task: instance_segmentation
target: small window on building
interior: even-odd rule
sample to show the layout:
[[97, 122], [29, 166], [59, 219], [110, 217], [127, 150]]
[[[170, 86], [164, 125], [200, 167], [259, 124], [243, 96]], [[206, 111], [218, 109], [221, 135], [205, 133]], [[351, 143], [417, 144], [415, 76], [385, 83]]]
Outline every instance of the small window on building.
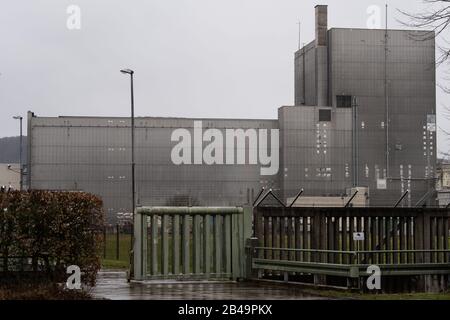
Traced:
[[331, 110], [325, 109], [320, 109], [319, 112], [319, 121], [322, 122], [330, 122], [331, 120]]
[[352, 96], [346, 95], [340, 95], [336, 96], [336, 107], [339, 108], [351, 108], [352, 106]]

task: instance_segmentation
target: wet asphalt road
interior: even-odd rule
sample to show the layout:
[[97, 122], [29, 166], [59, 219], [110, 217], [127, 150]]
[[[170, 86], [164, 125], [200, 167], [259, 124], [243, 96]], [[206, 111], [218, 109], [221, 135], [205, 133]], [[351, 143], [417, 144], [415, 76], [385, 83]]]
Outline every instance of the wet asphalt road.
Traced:
[[154, 282], [134, 282], [128, 283], [126, 279], [126, 273], [122, 271], [112, 271], [104, 270], [99, 273], [96, 287], [93, 288], [92, 295], [97, 299], [128, 300], [269, 300], [314, 300], [322, 298], [303, 294], [300, 288], [285, 287], [267, 284], [247, 283], [236, 283], [232, 282], [228, 283], [162, 281]]

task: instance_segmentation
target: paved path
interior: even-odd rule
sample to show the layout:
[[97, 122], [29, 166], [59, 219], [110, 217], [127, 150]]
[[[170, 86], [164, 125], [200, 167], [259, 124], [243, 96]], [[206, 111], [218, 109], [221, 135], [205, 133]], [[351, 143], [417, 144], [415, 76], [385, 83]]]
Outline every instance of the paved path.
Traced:
[[178, 282], [173, 281], [145, 282], [136, 282], [128, 283], [126, 279], [126, 273], [119, 271], [110, 271], [104, 270], [99, 273], [97, 284], [92, 293], [95, 298], [102, 299], [125, 300], [223, 300], [262, 300], [266, 299], [277, 300], [302, 300], [321, 299], [317, 297], [306, 296], [302, 293], [300, 288], [284, 287], [276, 286], [268, 284], [238, 283]]

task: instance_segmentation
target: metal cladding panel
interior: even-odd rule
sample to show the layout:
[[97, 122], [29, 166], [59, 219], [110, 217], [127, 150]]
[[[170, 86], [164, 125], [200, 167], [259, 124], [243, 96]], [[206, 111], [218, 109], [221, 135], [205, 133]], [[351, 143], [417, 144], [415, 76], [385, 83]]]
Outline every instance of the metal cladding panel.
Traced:
[[[350, 95], [358, 98], [358, 126], [359, 169], [360, 185], [370, 186], [370, 205], [393, 205], [406, 189], [411, 191], [403, 205], [413, 205], [433, 187], [434, 169], [436, 161], [436, 132], [429, 127], [428, 116], [435, 115], [436, 98], [435, 93], [435, 40], [424, 40], [425, 32], [388, 30], [387, 58], [386, 63], [387, 93], [389, 109], [389, 173], [386, 168], [385, 46], [385, 30], [330, 29], [330, 75], [332, 85], [330, 89], [333, 106], [336, 107], [336, 95]], [[387, 190], [379, 190], [377, 183], [378, 179], [388, 177]]]
[[331, 108], [326, 108], [306, 106], [300, 107], [284, 107], [279, 110], [279, 115], [281, 142], [282, 168], [280, 172], [280, 180], [283, 199], [294, 197], [303, 187], [306, 196], [316, 196], [341, 195], [345, 193], [347, 188], [352, 187], [352, 178], [350, 174], [351, 162], [351, 114], [349, 110], [332, 111], [331, 121], [319, 121], [319, 110], [331, 110]]
[[[270, 120], [243, 120], [136, 118], [136, 168], [137, 202], [142, 205], [175, 205], [179, 204], [186, 205], [227, 206], [243, 205], [252, 202], [259, 192], [262, 186], [277, 188], [277, 175], [265, 176], [261, 174], [261, 164], [249, 164], [249, 153], [254, 152], [259, 155], [254, 146], [249, 146], [247, 141], [245, 151], [245, 164], [221, 164], [207, 165], [202, 159], [202, 164], [191, 164], [175, 165], [171, 158], [172, 148], [179, 142], [171, 140], [174, 130], [183, 129], [190, 134], [192, 139], [194, 135], [194, 121], [201, 121], [203, 133], [210, 128], [219, 129], [224, 138], [224, 148], [226, 141], [225, 129], [257, 129], [269, 130], [278, 128], [278, 122]], [[30, 119], [32, 140], [31, 151], [31, 185], [32, 189], [81, 190], [101, 195], [109, 219], [113, 220], [117, 212], [129, 212], [131, 207], [131, 153], [130, 120], [126, 118], [85, 118], [81, 117], [51, 118], [42, 118], [34, 117]], [[235, 143], [234, 155], [242, 150]], [[192, 159], [196, 148], [192, 142]], [[206, 147], [209, 142], [202, 142], [202, 148]], [[268, 138], [270, 151], [271, 147], [269, 131]], [[224, 149], [224, 162], [226, 156]]]
[[316, 55], [315, 40], [300, 50], [296, 52], [295, 57], [295, 105], [314, 105], [317, 103], [316, 80]]

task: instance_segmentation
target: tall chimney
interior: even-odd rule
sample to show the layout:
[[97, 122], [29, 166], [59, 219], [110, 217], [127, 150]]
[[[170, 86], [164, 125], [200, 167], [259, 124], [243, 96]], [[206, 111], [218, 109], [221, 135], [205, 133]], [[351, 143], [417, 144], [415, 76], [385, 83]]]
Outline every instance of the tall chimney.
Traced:
[[326, 5], [317, 5], [315, 8], [315, 14], [316, 24], [315, 28], [316, 32], [316, 82], [317, 106], [328, 106], [328, 47], [327, 49], [328, 41], [327, 37], [328, 27], [328, 10]]
[[315, 21], [316, 43], [316, 47], [321, 46], [327, 46], [327, 41], [328, 19], [328, 12], [327, 5], [317, 5], [315, 8]]

